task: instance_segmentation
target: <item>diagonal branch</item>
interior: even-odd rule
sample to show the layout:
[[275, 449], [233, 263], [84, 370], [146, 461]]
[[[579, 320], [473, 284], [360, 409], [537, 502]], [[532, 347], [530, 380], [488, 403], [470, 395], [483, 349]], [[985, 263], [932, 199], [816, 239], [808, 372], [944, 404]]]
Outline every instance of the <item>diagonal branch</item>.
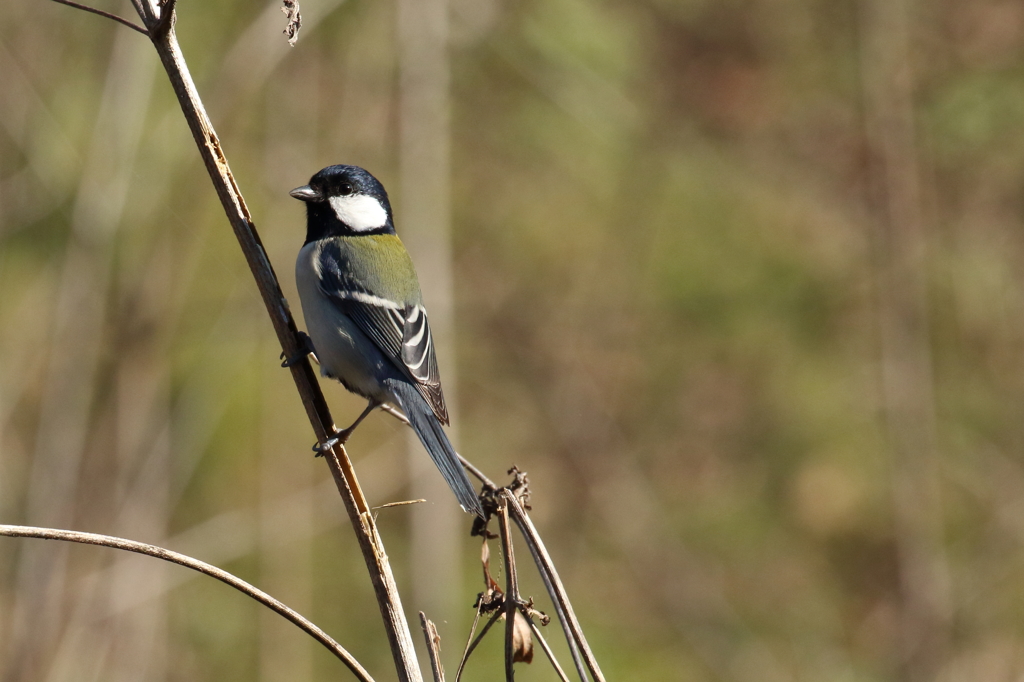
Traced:
[[[189, 72], [175, 35], [172, 0], [163, 4], [159, 16], [155, 16], [150, 0], [143, 0], [144, 19], [151, 28], [151, 38], [173, 88], [215, 189], [249, 266], [286, 357], [296, 357], [303, 348], [296, 325], [241, 193], [229, 166], [219, 140]], [[371, 513], [345, 448], [338, 443], [325, 457], [354, 528], [375, 592], [400, 682], [421, 682], [421, 675], [412, 638], [388, 558]], [[336, 430], [328, 407], [309, 361], [304, 357], [289, 368], [312, 427], [319, 442], [325, 442]]]
[[142, 554], [180, 565], [216, 578], [268, 607], [297, 626], [322, 644], [346, 665], [358, 679], [364, 682], [374, 682], [369, 674], [350, 653], [317, 626], [281, 602], [243, 580], [212, 565], [182, 554], [160, 547], [117, 537], [90, 533], [26, 526], [6, 525], [0, 524], [0, 536], [47, 539], [103, 546]]
[[140, 17], [144, 16], [144, 10], [141, 3], [142, 0], [130, 0], [137, 13]]
[[534, 635], [540, 643], [542, 649], [545, 653], [558, 675], [561, 682], [569, 682], [568, 677], [558, 662], [552, 650], [532, 617], [524, 606], [520, 605], [519, 609], [521, 614], [525, 619]]
[[498, 486], [490, 479], [477, 467], [471, 462], [460, 454], [458, 456], [461, 463], [466, 470], [475, 477], [485, 486], [492, 491], [497, 490]]
[[[469, 658], [472, 653], [490, 629], [502, 615], [502, 611], [495, 611], [479, 634], [469, 643], [468, 643], [456, 674], [456, 682], [460, 682], [462, 673]], [[480, 612], [478, 609], [474, 626], [474, 630], [479, 619]]]

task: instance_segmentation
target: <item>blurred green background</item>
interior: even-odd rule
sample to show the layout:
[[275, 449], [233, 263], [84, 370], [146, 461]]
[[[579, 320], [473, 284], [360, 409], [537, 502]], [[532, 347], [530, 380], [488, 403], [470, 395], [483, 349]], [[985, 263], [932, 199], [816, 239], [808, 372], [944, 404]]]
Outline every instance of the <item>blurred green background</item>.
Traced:
[[[391, 190], [400, 236], [416, 178], [434, 179], [450, 199], [451, 231], [438, 256], [409, 245], [420, 269], [450, 275], [451, 331], [438, 350], [463, 453], [500, 482], [512, 463], [531, 474], [535, 517], [609, 680], [1018, 680], [1024, 673], [1024, 205], [1024, 4], [1011, 0], [892, 2], [877, 0], [450, 0], [443, 96], [451, 117], [439, 167], [403, 165], [402, 34], [394, 2], [306, 0], [299, 45], [287, 47], [277, 2], [180, 1], [177, 35], [295, 314], [292, 264], [303, 237], [303, 209], [286, 193], [329, 162], [362, 164]], [[311, 457], [312, 436], [261, 302], [148, 39], [106, 20], [46, 1], [6, 0], [0, 26], [0, 521], [88, 530], [155, 542], [220, 565], [272, 593], [319, 623], [383, 680], [393, 675], [365, 570], [325, 464]], [[289, 625], [219, 583], [104, 549], [0, 538], [0, 680], [346, 680], [342, 665]], [[381, 413], [361, 427], [348, 448], [373, 504], [409, 499], [419, 479], [407, 463], [426, 460], [398, 423]], [[453, 677], [481, 584], [478, 541], [468, 538], [469, 518], [450, 515], [459, 538], [445, 544], [440, 626], [446, 666]], [[382, 510], [378, 520], [412, 615], [429, 599], [409, 586], [431, 554], [411, 543], [413, 507]], [[500, 680], [500, 637], [490, 638], [464, 679]], [[339, 386], [324, 384], [337, 421], [346, 423], [363, 405]], [[541, 661], [517, 671], [522, 680], [555, 679]], [[523, 590], [551, 612], [537, 579], [527, 575]], [[428, 504], [443, 511], [455, 505], [442, 489]], [[102, 8], [130, 15], [130, 3], [96, 0]]]

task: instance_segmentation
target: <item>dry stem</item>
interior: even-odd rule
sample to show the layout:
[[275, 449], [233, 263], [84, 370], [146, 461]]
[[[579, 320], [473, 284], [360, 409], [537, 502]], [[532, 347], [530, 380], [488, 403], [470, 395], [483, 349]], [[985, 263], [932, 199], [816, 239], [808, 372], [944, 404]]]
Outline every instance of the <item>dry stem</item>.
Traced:
[[80, 4], [71, 0], [53, 0], [58, 3], [62, 4], [107, 18], [117, 22], [142, 34], [148, 36], [149, 34], [146, 29], [122, 17], [99, 9]]
[[424, 612], [420, 611], [419, 615], [429, 655], [434, 682], [444, 682], [444, 673], [440, 658], [440, 639], [435, 624], [426, 618]]
[[506, 577], [506, 586], [504, 598], [504, 608], [506, 621], [505, 638], [505, 669], [507, 682], [514, 682], [514, 636], [516, 613], [519, 600], [518, 581], [510, 530], [508, 522], [507, 498], [502, 497], [499, 501], [498, 513], [501, 543], [504, 558]]
[[0, 524], [0, 536], [48, 539], [103, 546], [142, 554], [180, 565], [213, 577], [236, 589], [268, 607], [290, 621], [322, 644], [346, 665], [358, 679], [364, 682], [373, 682], [372, 678], [351, 654], [316, 625], [278, 600], [241, 579], [212, 565], [193, 558], [161, 547], [117, 537], [91, 533], [26, 526], [6, 525]]
[[[567, 638], [575, 660], [577, 655], [581, 656], [595, 682], [604, 682], [605, 678], [591, 650], [549, 554], [532, 521], [523, 509], [513, 493], [504, 488], [499, 495], [506, 501], [510, 516], [519, 528], [525, 539], [553, 602], [563, 627], [567, 632]], [[577, 660], [577, 668], [583, 680], [587, 679]]]
[[561, 682], [569, 682], [567, 675], [557, 660], [552, 650], [533, 619], [524, 607], [520, 607], [520, 612], [526, 620], [529, 625], [534, 636], [538, 641], [553, 667], [558, 675]]

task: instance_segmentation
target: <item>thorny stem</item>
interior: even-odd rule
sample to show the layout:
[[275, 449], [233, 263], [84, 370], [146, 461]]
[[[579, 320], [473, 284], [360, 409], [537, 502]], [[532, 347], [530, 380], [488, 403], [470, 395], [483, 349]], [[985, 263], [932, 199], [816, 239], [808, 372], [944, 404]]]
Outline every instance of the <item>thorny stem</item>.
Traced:
[[212, 565], [182, 554], [161, 547], [117, 537], [90, 533], [25, 526], [5, 525], [0, 524], [0, 536], [48, 539], [103, 546], [142, 554], [180, 565], [216, 578], [268, 607], [290, 621], [322, 644], [346, 665], [358, 679], [364, 682], [374, 682], [369, 674], [349, 652], [313, 623], [281, 602], [241, 579]]

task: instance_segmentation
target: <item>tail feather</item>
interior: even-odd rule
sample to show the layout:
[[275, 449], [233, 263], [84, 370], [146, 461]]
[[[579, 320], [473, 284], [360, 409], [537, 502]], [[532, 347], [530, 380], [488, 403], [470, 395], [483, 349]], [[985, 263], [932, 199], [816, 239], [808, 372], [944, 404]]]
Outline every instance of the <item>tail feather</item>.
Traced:
[[437, 418], [428, 404], [412, 384], [402, 381], [394, 381], [389, 387], [396, 398], [414, 430], [464, 510], [482, 517], [483, 511], [475, 489]]

